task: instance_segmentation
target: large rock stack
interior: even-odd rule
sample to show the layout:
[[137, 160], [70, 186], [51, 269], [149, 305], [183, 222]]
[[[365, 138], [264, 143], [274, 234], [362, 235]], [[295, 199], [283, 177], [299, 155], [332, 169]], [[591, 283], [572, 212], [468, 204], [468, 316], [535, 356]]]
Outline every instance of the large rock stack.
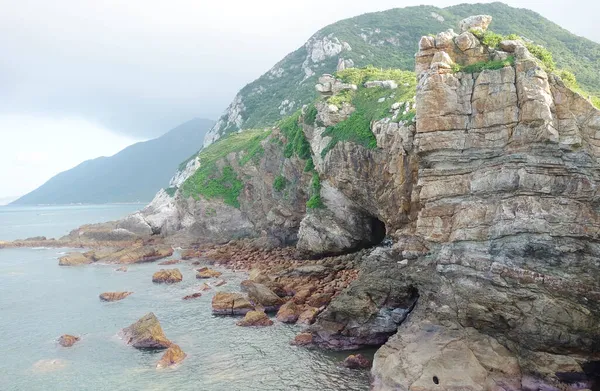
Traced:
[[[567, 88], [558, 77], [547, 73], [519, 40], [501, 42], [501, 50], [484, 47], [471, 30], [487, 28], [489, 16], [463, 20], [459, 36], [450, 31], [421, 39], [416, 68], [419, 80], [416, 99], [417, 119], [415, 142], [419, 161], [419, 174], [412, 200], [420, 205], [413, 233], [430, 251], [410, 258], [398, 274], [412, 283], [420, 295], [415, 311], [374, 358], [374, 390], [462, 388], [476, 390], [509, 389], [534, 389], [558, 386], [561, 380], [578, 377], [586, 388], [594, 375], [586, 363], [600, 359], [600, 256], [598, 203], [600, 114], [587, 100]], [[461, 65], [507, 58], [514, 55], [514, 66], [471, 74], [454, 71], [453, 63]], [[403, 250], [401, 241], [392, 251], [401, 260]]]

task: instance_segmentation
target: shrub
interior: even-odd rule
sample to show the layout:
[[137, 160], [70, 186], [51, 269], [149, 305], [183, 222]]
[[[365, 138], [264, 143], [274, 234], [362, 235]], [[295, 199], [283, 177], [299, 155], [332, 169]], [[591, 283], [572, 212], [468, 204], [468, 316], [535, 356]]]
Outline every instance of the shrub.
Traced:
[[170, 187], [165, 189], [164, 189], [167, 194], [171, 197], [173, 197], [175, 194], [177, 190], [177, 188], [175, 187]]
[[544, 67], [547, 71], [551, 71], [555, 70], [556, 66], [552, 53], [547, 49], [542, 46], [527, 42], [525, 45], [531, 54], [541, 61]]
[[312, 105], [309, 105], [306, 111], [305, 118], [304, 122], [309, 125], [314, 125], [315, 123], [318, 112], [314, 104], [310, 104]]
[[515, 62], [514, 56], [509, 56], [506, 60], [502, 60], [488, 61], [479, 62], [466, 66], [459, 66], [458, 69], [463, 72], [468, 73], [478, 73], [484, 70], [494, 70], [501, 69], [505, 67], [514, 65], [514, 60]]
[[560, 78], [562, 79], [566, 86], [574, 90], [578, 90], [580, 88], [578, 84], [577, 80], [574, 74], [568, 70], [560, 70], [557, 72]]
[[280, 175], [275, 178], [273, 185], [274, 190], [281, 192], [287, 185], [288, 181], [287, 180], [284, 176]]
[[300, 124], [301, 111], [299, 111], [279, 122], [279, 127], [286, 138], [286, 143], [284, 146], [284, 155], [286, 158], [290, 158], [295, 155], [304, 160], [311, 158], [311, 151], [310, 146], [304, 135], [302, 128]]
[[486, 31], [481, 38], [481, 42], [485, 45], [491, 48], [497, 48], [502, 41], [506, 39], [503, 35], [495, 33], [491, 31]]
[[314, 170], [315, 168], [314, 163], [312, 158], [309, 158], [306, 162], [304, 169], [304, 172], [310, 172]]
[[309, 191], [310, 197], [305, 206], [310, 209], [314, 209], [323, 208], [324, 206], [320, 196], [321, 185], [319, 176], [317, 172], [314, 172], [312, 177]]

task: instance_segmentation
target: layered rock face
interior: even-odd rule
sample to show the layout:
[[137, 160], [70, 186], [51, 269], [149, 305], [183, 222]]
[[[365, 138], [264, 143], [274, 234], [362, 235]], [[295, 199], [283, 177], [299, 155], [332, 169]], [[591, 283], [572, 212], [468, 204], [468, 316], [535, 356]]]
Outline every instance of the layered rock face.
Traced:
[[[600, 274], [598, 232], [599, 223], [598, 204], [600, 113], [584, 98], [568, 89], [557, 76], [547, 74], [520, 41], [502, 42], [502, 50], [483, 47], [465, 21], [461, 35], [448, 31], [434, 38], [423, 37], [417, 57], [418, 86], [416, 100], [417, 114], [415, 143], [420, 172], [412, 196], [419, 209], [411, 234], [425, 242], [428, 251], [407, 260], [399, 275], [411, 282], [421, 295], [414, 313], [375, 356], [373, 372], [375, 390], [447, 389], [457, 385], [466, 389], [533, 389], [544, 388], [527, 376], [534, 374], [547, 383], [559, 382], [563, 372], [585, 372], [583, 363], [600, 359]], [[506, 59], [514, 55], [514, 65], [472, 74], [452, 71], [453, 63], [468, 65], [484, 60]], [[403, 250], [401, 241], [391, 250], [400, 261]]]

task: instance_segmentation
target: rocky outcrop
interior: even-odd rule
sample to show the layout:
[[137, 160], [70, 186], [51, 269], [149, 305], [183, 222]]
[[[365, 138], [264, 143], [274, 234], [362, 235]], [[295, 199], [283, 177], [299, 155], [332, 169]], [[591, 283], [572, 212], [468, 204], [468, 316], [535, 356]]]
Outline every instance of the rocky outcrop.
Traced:
[[100, 300], [105, 301], [111, 302], [115, 301], [119, 301], [127, 297], [132, 294], [134, 293], [132, 292], [128, 292], [124, 291], [126, 292], [105, 292], [99, 295]]
[[218, 292], [213, 296], [212, 303], [212, 310], [213, 314], [222, 315], [244, 315], [250, 311], [254, 311], [254, 307], [250, 302], [246, 296], [240, 293], [224, 292]]
[[164, 368], [172, 366], [177, 364], [183, 361], [188, 355], [176, 344], [171, 344], [165, 352], [157, 364], [157, 368]]
[[[419, 173], [413, 196], [419, 207], [412, 234], [426, 244], [427, 251], [409, 253], [402, 263], [401, 275], [420, 293], [417, 313], [400, 326], [398, 333], [376, 354], [373, 372], [375, 390], [410, 389], [431, 390], [458, 386], [469, 389], [530, 389], [525, 384], [537, 384], [536, 389], [560, 387], [560, 372], [577, 372], [585, 379], [583, 363], [600, 359], [600, 333], [596, 325], [600, 319], [600, 309], [598, 305], [600, 268], [596, 261], [599, 246], [597, 234], [600, 218], [597, 211], [598, 155], [600, 113], [584, 98], [566, 88], [559, 78], [546, 72], [521, 42], [507, 42], [499, 45], [510, 53], [480, 45], [462, 51], [454, 35], [447, 33], [431, 47], [422, 46], [417, 58], [418, 71], [416, 144], [419, 163]], [[453, 61], [462, 65], [485, 59], [514, 57], [514, 65], [473, 74], [453, 72], [435, 60], [443, 52]], [[399, 242], [393, 249], [399, 255], [406, 251]]]
[[66, 347], [70, 347], [80, 340], [80, 338], [72, 335], [71, 335], [66, 334], [61, 336], [58, 340], [58, 342], [61, 346]]
[[177, 283], [182, 281], [183, 277], [179, 269], [161, 269], [153, 274], [152, 278], [152, 282], [157, 283], [164, 283], [168, 284]]
[[158, 320], [153, 313], [149, 313], [136, 322], [122, 330], [122, 336], [127, 344], [139, 349], [164, 349], [170, 347], [171, 343], [166, 337]]
[[203, 295], [199, 292], [197, 292], [192, 294], [184, 296], [183, 299], [184, 300], [189, 300], [201, 297]]
[[273, 321], [267, 316], [265, 312], [259, 311], [249, 311], [244, 317], [244, 318], [236, 323], [239, 326], [245, 327], [256, 326], [269, 326], [273, 325]]
[[84, 253], [76, 252], [67, 254], [59, 259], [59, 265], [64, 266], [69, 266], [89, 264], [94, 262], [105, 263], [127, 264], [149, 262], [169, 256], [173, 254], [173, 250], [171, 246], [165, 245], [149, 245], [138, 244], [124, 248], [104, 247], [95, 250], [91, 250]]

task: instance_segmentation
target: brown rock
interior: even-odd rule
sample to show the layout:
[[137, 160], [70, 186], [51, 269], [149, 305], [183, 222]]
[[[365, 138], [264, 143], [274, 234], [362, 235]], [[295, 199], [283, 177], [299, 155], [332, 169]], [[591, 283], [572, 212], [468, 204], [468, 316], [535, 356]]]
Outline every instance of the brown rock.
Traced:
[[134, 292], [105, 292], [99, 295], [100, 300], [109, 302], [118, 301], [123, 299], [132, 294]]
[[332, 296], [332, 294], [326, 293], [315, 293], [317, 294], [313, 294], [307, 301], [307, 304], [312, 307], [318, 307], [316, 308], [322, 307], [328, 305], [331, 300]]
[[66, 334], [61, 336], [58, 340], [58, 342], [61, 346], [66, 347], [70, 347], [80, 340], [80, 339], [81, 338], [71, 335]]
[[220, 315], [244, 315], [248, 312], [253, 310], [254, 306], [249, 301], [246, 296], [240, 293], [226, 292], [217, 292], [212, 300], [212, 313]]
[[319, 308], [309, 307], [303, 311], [299, 316], [297, 322], [300, 324], [312, 324], [315, 320], [317, 316], [319, 313]]
[[355, 355], [349, 355], [342, 363], [343, 366], [352, 369], [366, 369], [370, 368], [371, 364], [370, 360], [369, 360], [361, 354], [357, 354]]
[[114, 270], [116, 271], [125, 272], [129, 271], [128, 270], [127, 266], [122, 266], [116, 269]]
[[154, 349], [164, 349], [169, 347], [171, 343], [166, 337], [158, 320], [153, 313], [149, 313], [136, 322], [121, 331], [127, 344], [131, 345], [136, 348], [141, 349], [151, 348]]
[[198, 274], [197, 272], [196, 278], [202, 279], [215, 278], [219, 277], [223, 274], [222, 273], [218, 271], [204, 267], [205, 268], [198, 269]]
[[211, 289], [212, 289], [208, 284], [204, 283], [200, 286], [199, 290], [203, 291], [207, 291]]
[[273, 322], [264, 312], [258, 311], [251, 311], [246, 313], [245, 317], [240, 321], [236, 323], [239, 326], [247, 327], [252, 326], [269, 326], [273, 324]]
[[311, 333], [305, 333], [307, 332], [303, 333], [297, 334], [293, 341], [290, 342], [291, 345], [300, 346], [304, 346], [311, 345], [313, 341], [313, 337]]
[[183, 277], [179, 269], [161, 269], [161, 270], [153, 274], [152, 281], [156, 283], [165, 283], [169, 284], [174, 283], [181, 282]]
[[311, 291], [307, 289], [303, 289], [301, 290], [300, 290], [294, 295], [293, 300], [295, 303], [301, 305], [305, 303], [307, 299], [311, 295]]
[[75, 266], [88, 264], [92, 263], [92, 260], [83, 254], [79, 252], [72, 252], [74, 253], [69, 253], [63, 257], [59, 258], [59, 266]]
[[294, 323], [297, 321], [299, 316], [302, 311], [301, 308], [292, 301], [290, 301], [281, 306], [276, 316], [277, 320], [284, 323]]
[[165, 245], [145, 245], [147, 246], [129, 247], [107, 254], [99, 254], [96, 252], [95, 258], [99, 261], [109, 263], [129, 264], [136, 263], [149, 262], [170, 256], [173, 254], [173, 250], [171, 246]]
[[268, 311], [277, 311], [284, 302], [283, 300], [268, 288], [265, 285], [254, 282], [250, 280], [242, 281], [240, 285], [243, 291], [248, 293], [248, 297], [255, 305], [259, 304], [264, 307]]
[[192, 293], [194, 294], [187, 295], [183, 297], [183, 300], [188, 300], [201, 297], [202, 295], [202, 294], [198, 292], [196, 293]]
[[157, 264], [159, 265], [170, 265], [177, 264], [181, 262], [180, 260], [167, 260], [169, 261], [164, 261]]
[[185, 359], [187, 355], [181, 349], [177, 344], [171, 344], [165, 352], [160, 360], [157, 364], [157, 368], [165, 368], [177, 364], [181, 362]]

